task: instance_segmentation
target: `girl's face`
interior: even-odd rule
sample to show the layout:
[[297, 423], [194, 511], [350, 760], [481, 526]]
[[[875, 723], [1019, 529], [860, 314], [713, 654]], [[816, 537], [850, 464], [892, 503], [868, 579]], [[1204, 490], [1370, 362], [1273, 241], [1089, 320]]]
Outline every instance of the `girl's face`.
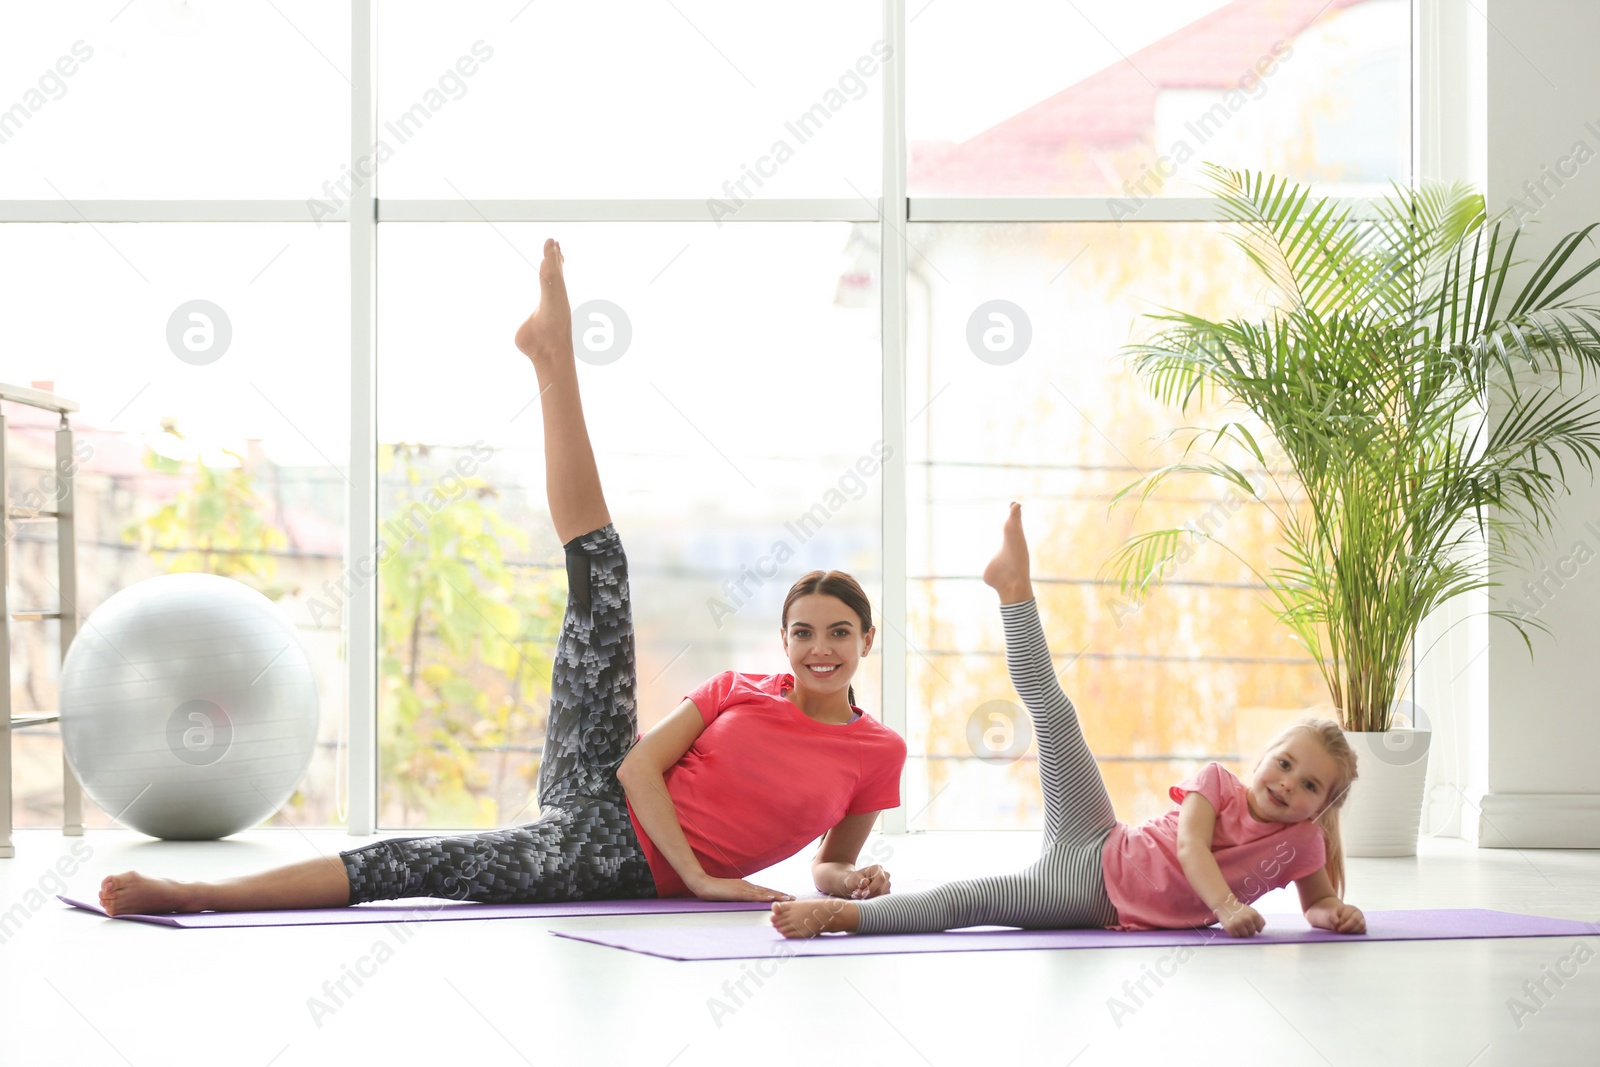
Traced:
[[1269, 751], [1256, 768], [1248, 788], [1247, 799], [1251, 814], [1260, 822], [1297, 823], [1313, 819], [1322, 812], [1335, 786], [1338, 767], [1316, 738], [1303, 732], [1296, 732], [1287, 740]]
[[812, 594], [798, 598], [790, 608], [782, 639], [798, 687], [822, 695], [845, 695], [860, 661], [868, 654], [875, 636], [875, 628], [863, 632], [857, 614], [836, 596]]

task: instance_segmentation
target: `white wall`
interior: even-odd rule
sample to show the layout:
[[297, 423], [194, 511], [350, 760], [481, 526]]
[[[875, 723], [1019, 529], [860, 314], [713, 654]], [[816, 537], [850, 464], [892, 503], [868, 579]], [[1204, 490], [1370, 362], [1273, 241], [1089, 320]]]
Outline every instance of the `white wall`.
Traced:
[[[1569, 465], [1567, 481], [1573, 495], [1561, 499], [1557, 530], [1533, 563], [1504, 571], [1505, 586], [1492, 592], [1495, 607], [1506, 607], [1514, 597], [1528, 603], [1522, 582], [1546, 583], [1538, 619], [1550, 628], [1551, 636], [1535, 634], [1533, 659], [1511, 626], [1497, 619], [1488, 623], [1487, 700], [1480, 731], [1488, 744], [1479, 765], [1487, 780], [1473, 783], [1471, 818], [1463, 820], [1463, 831], [1484, 846], [1600, 847], [1600, 783], [1595, 774], [1600, 744], [1600, 683], [1595, 668], [1600, 656], [1600, 563], [1578, 564], [1591, 553], [1600, 560], [1600, 487]], [[1540, 259], [1560, 236], [1600, 219], [1600, 161], [1578, 165], [1578, 157], [1600, 159], [1600, 65], [1595, 54], [1600, 38], [1600, 5], [1588, 0], [1479, 0], [1489, 25], [1485, 38], [1486, 111], [1484, 185], [1491, 212], [1508, 208], [1516, 197], [1534, 212], [1517, 251]], [[1523, 183], [1543, 179], [1545, 188], [1530, 199]], [[1600, 245], [1592, 242], [1579, 251], [1584, 262], [1600, 253]]]

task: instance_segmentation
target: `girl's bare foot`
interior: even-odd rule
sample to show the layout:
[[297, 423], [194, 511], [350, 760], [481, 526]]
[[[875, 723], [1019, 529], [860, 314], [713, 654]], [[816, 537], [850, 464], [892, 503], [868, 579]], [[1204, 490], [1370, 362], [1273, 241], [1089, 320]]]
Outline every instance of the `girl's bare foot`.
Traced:
[[999, 593], [1002, 604], [1020, 603], [1033, 599], [1029, 568], [1029, 554], [1021, 523], [1021, 504], [1012, 502], [1004, 525], [1002, 547], [983, 572], [983, 581]]
[[856, 904], [836, 898], [773, 903], [771, 922], [786, 938], [805, 938], [828, 932], [855, 932], [859, 922], [859, 910]]
[[573, 360], [571, 310], [565, 286], [563, 269], [564, 257], [554, 239], [547, 239], [544, 246], [544, 256], [539, 268], [541, 298], [539, 306], [518, 330], [514, 340], [517, 348], [530, 358], [538, 369], [543, 370]]
[[102, 882], [99, 894], [100, 905], [109, 915], [128, 914], [158, 914], [172, 912], [191, 912], [204, 910], [197, 904], [196, 884], [150, 877], [131, 871], [122, 874], [107, 876]]

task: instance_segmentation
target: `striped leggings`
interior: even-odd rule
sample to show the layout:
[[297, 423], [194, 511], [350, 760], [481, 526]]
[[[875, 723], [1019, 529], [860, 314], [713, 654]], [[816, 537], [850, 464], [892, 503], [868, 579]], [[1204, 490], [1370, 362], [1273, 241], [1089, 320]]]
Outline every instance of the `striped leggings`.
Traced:
[[1035, 601], [1001, 605], [1008, 668], [1012, 682], [1032, 717], [1036, 733], [1045, 810], [1045, 833], [1041, 859], [1017, 874], [956, 881], [928, 891], [889, 895], [859, 902], [858, 934], [928, 932], [981, 925], [1052, 929], [1113, 926], [1119, 918], [1105, 890], [1101, 859], [1102, 845], [1117, 821], [1096, 762], [1084, 739], [1074, 707], [1057, 681]]

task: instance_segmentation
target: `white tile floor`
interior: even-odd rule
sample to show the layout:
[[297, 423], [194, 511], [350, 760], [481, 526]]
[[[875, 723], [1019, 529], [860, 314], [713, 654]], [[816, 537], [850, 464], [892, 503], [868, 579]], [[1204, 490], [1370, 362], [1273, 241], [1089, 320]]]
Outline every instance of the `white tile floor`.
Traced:
[[[785, 960], [729, 1014], [710, 1010], [751, 962], [677, 963], [553, 937], [547, 930], [587, 926], [764, 921], [753, 915], [423, 923], [408, 931], [354, 925], [256, 930], [180, 930], [101, 919], [58, 904], [51, 866], [61, 859], [70, 891], [91, 895], [103, 874], [133, 868], [184, 878], [221, 877], [350, 847], [359, 840], [337, 832], [254, 831], [219, 843], [166, 843], [115, 830], [69, 840], [50, 830], [17, 834], [17, 856], [0, 867], [0, 1064], [134, 1065], [465, 1064], [624, 1064], [642, 1067], [700, 1064], [1114, 1064], [1186, 1063], [1526, 1065], [1600, 1063], [1600, 937], [1205, 948], [1188, 960], [1131, 1014], [1113, 1017], [1109, 1001], [1174, 949], [967, 953]], [[1352, 901], [1366, 909], [1484, 907], [1592, 921], [1600, 917], [1600, 852], [1479, 850], [1457, 840], [1426, 840], [1417, 859], [1351, 861]], [[1020, 868], [1038, 847], [1036, 834], [944, 834], [872, 841], [899, 882]], [[371, 976], [330, 1011], [314, 1014], [313, 999], [366, 956]], [[785, 889], [808, 889], [803, 862], [792, 861], [755, 879]], [[1292, 890], [1260, 902], [1262, 912], [1294, 910]], [[1529, 998], [1522, 983], [1543, 979], [1551, 995]], [[1577, 971], [1558, 988], [1547, 974]], [[1515, 1018], [1513, 997], [1534, 1010]]]

